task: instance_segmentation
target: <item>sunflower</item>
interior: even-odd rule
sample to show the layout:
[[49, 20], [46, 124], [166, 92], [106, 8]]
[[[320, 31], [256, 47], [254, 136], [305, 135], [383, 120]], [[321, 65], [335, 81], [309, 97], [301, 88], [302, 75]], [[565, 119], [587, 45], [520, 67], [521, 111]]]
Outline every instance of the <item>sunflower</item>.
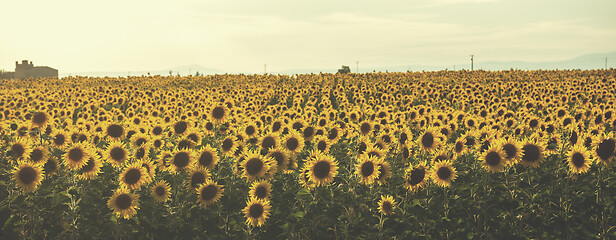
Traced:
[[531, 137], [523, 142], [521, 149], [522, 155], [520, 161], [521, 164], [528, 167], [529, 166], [534, 168], [538, 167], [543, 160], [543, 153], [545, 149], [545, 144], [537, 139], [537, 137]]
[[405, 186], [410, 192], [414, 192], [418, 190], [419, 188], [423, 188], [427, 182], [426, 179], [426, 175], [428, 175], [427, 169], [425, 163], [422, 162], [415, 166], [414, 166], [410, 163], [409, 162], [409, 166], [406, 170], [405, 181]]
[[300, 172], [300, 179], [299, 179], [302, 186], [302, 187], [310, 189], [314, 188], [316, 185], [315, 183], [310, 180], [310, 167], [308, 164], [304, 164], [304, 165]]
[[188, 189], [191, 190], [196, 190], [199, 186], [199, 185], [204, 183], [208, 180], [210, 179], [210, 175], [209, 170], [205, 168], [200, 166], [196, 166], [194, 167], [193, 167], [191, 172], [189, 176], [189, 180]]
[[81, 174], [77, 177], [83, 180], [88, 180], [95, 179], [101, 171], [101, 162], [99, 154], [95, 153], [89, 155], [85, 165], [79, 170]]
[[251, 151], [246, 154], [245, 159], [242, 164], [243, 170], [244, 168], [243, 176], [247, 178], [247, 180], [255, 180], [256, 178], [260, 178], [264, 177], [266, 172], [269, 170], [270, 166], [266, 158], [262, 156], [256, 151]]
[[395, 209], [396, 207], [396, 203], [392, 196], [388, 195], [381, 195], [381, 200], [378, 202], [379, 206], [378, 208], [381, 213], [385, 215], [389, 215], [394, 214]]
[[147, 175], [148, 173], [149, 178], [146, 179], [146, 184], [149, 184], [155, 178], [157, 165], [151, 160], [149, 159], [141, 159], [136, 161], [134, 162], [136, 162], [142, 166], [146, 171]]
[[209, 119], [213, 122], [217, 124], [223, 123], [226, 122], [229, 116], [229, 112], [230, 112], [226, 105], [222, 104], [216, 106], [212, 108], [209, 115]]
[[332, 182], [334, 177], [338, 174], [338, 163], [333, 156], [317, 152], [315, 157], [311, 159], [308, 163], [306, 163], [309, 169], [309, 175], [310, 181], [314, 182], [317, 187], [326, 185]]
[[205, 207], [210, 204], [212, 204], [218, 201], [221, 197], [223, 192], [224, 192], [223, 185], [218, 185], [217, 182], [212, 181], [208, 179], [204, 183], [199, 186], [197, 190], [198, 192], [198, 202], [204, 207]]
[[304, 146], [304, 140], [302, 136], [296, 131], [292, 130], [284, 137], [282, 141], [282, 145], [285, 149], [294, 154], [301, 152]]
[[236, 137], [232, 136], [226, 136], [220, 143], [220, 147], [223, 154], [223, 155], [228, 156], [233, 156], [238, 146], [237, 142], [233, 139]]
[[141, 164], [137, 162], [127, 165], [121, 173], [119, 179], [120, 185], [132, 189], [140, 189], [142, 185], [147, 184], [149, 176], [145, 168], [143, 168]]
[[389, 163], [384, 159], [378, 163], [379, 174], [375, 180], [379, 185], [387, 184], [386, 183], [387, 179], [391, 177], [392, 173], [391, 172], [391, 168]]
[[360, 162], [356, 166], [356, 174], [361, 177], [360, 183], [361, 182], [367, 185], [373, 184], [379, 176], [380, 172], [380, 158], [374, 156], [370, 156], [365, 154], [360, 156], [358, 160]]
[[359, 122], [358, 128], [360, 134], [363, 135], [369, 135], [373, 130], [373, 124], [371, 121], [365, 120], [360, 123]]
[[334, 125], [329, 129], [327, 133], [327, 138], [333, 143], [337, 143], [340, 138], [342, 134], [342, 131], [338, 125]]
[[315, 139], [314, 146], [315, 150], [317, 150], [323, 153], [329, 153], [332, 143], [324, 136], [317, 136]]
[[147, 144], [147, 143], [151, 142], [151, 138], [147, 135], [143, 133], [139, 132], [131, 136], [130, 140], [132, 149], [133, 148], [138, 148], [142, 146]]
[[260, 148], [267, 151], [268, 150], [271, 148], [276, 148], [279, 144], [279, 139], [277, 134], [275, 133], [269, 133], [259, 138], [259, 144]]
[[268, 181], [264, 180], [260, 180], [253, 183], [251, 187], [249, 192], [250, 196], [259, 199], [267, 199], [270, 197], [272, 189], [271, 190], [271, 185]]
[[608, 134], [603, 134], [595, 136], [592, 143], [594, 149], [592, 153], [596, 160], [603, 163], [607, 166], [611, 165], [611, 161], [616, 155], [616, 139], [612, 131]]
[[116, 123], [110, 123], [105, 126], [104, 131], [105, 135], [112, 139], [113, 140], [119, 140], [126, 135], [126, 130], [122, 124]]
[[197, 154], [198, 158], [197, 165], [200, 166], [207, 168], [209, 170], [213, 170], [217, 164], [219, 160], [219, 158], [216, 150], [208, 144], [200, 149]]
[[109, 209], [113, 210], [113, 211], [117, 218], [122, 217], [125, 219], [129, 219], [136, 214], [139, 207], [138, 195], [131, 192], [128, 188], [124, 187], [119, 187], [114, 193], [112, 197], [108, 200], [107, 205]]
[[34, 114], [31, 119], [31, 125], [36, 127], [43, 128], [47, 125], [50, 119], [49, 115], [47, 113], [43, 112], [38, 112]]
[[491, 172], [498, 172], [503, 171], [505, 166], [507, 162], [506, 157], [506, 153], [500, 145], [492, 145], [485, 151], [481, 155], [479, 159], [482, 163], [483, 167], [487, 170]]
[[50, 157], [42, 167], [46, 176], [51, 176], [56, 174], [59, 168], [58, 160], [54, 157], [51, 158]]
[[284, 148], [280, 147], [274, 149], [270, 149], [266, 157], [272, 158], [276, 163], [276, 165], [279, 171], [284, 171], [288, 169], [290, 164], [290, 159], [289, 155], [290, 155]]
[[9, 153], [7, 155], [11, 156], [14, 160], [17, 160], [22, 158], [29, 157], [32, 151], [32, 143], [30, 139], [28, 138], [17, 137], [10, 145], [9, 149]]
[[42, 165], [46, 163], [49, 157], [49, 152], [47, 148], [48, 147], [39, 146], [37, 146], [33, 148], [31, 152], [28, 160], [32, 163], [38, 165]]
[[588, 171], [593, 161], [590, 157], [590, 153], [582, 144], [577, 144], [572, 147], [568, 154], [568, 164], [570, 168], [570, 172], [577, 174], [584, 173]]
[[119, 141], [112, 141], [107, 147], [104, 154], [105, 158], [106, 161], [114, 166], [118, 167], [123, 165], [126, 161], [129, 155], [128, 150], [126, 150], [125, 146]]
[[86, 165], [89, 158], [93, 153], [86, 145], [81, 143], [76, 143], [78, 144], [74, 144], [69, 148], [67, 150], [63, 157], [64, 161], [63, 160], [64, 165], [68, 167], [73, 170], [77, 170], [81, 169], [85, 165]]
[[430, 175], [433, 180], [433, 182], [442, 187], [446, 187], [450, 186], [451, 182], [455, 180], [456, 176], [457, 177], [455, 168], [452, 165], [451, 161], [447, 160], [448, 161], [443, 161], [435, 162], [435, 163], [431, 170], [431, 174]]
[[171, 157], [170, 162], [169, 169], [170, 167], [171, 172], [176, 173], [176, 174], [187, 169], [190, 169], [194, 163], [194, 152], [190, 150], [178, 150], [174, 151]]
[[13, 175], [15, 180], [20, 187], [24, 190], [30, 192], [36, 190], [41, 182], [43, 178], [43, 171], [40, 166], [27, 162], [21, 162], [13, 171]]
[[191, 124], [185, 120], [179, 120], [171, 125], [173, 130], [173, 133], [176, 135], [183, 135], [189, 131], [191, 126]]
[[251, 224], [254, 228], [254, 226], [260, 227], [265, 224], [266, 220], [269, 216], [270, 212], [270, 204], [269, 200], [265, 199], [250, 198], [247, 202], [247, 206], [242, 210], [245, 215], [247, 224]]
[[441, 140], [442, 139], [444, 139], [444, 136], [439, 132], [437, 128], [428, 128], [421, 134], [417, 140], [418, 144], [422, 150], [426, 151], [431, 152], [438, 148], [440, 146]]
[[241, 132], [240, 133], [244, 135], [249, 139], [250, 138], [252, 138], [258, 135], [259, 129], [255, 123], [253, 122], [248, 122], [241, 128]]
[[51, 135], [51, 140], [53, 145], [58, 148], [61, 148], [65, 146], [69, 139], [67, 135], [64, 131], [58, 129], [54, 129]]
[[169, 200], [171, 193], [171, 188], [168, 183], [164, 180], [158, 180], [151, 189], [151, 193], [154, 198], [155, 198], [157, 202], [165, 202]]
[[517, 141], [510, 137], [511, 138], [507, 139], [502, 138], [496, 141], [494, 144], [501, 147], [505, 154], [504, 156], [507, 162], [507, 165], [512, 165], [516, 163], [520, 160], [522, 153], [521, 147], [518, 141]]

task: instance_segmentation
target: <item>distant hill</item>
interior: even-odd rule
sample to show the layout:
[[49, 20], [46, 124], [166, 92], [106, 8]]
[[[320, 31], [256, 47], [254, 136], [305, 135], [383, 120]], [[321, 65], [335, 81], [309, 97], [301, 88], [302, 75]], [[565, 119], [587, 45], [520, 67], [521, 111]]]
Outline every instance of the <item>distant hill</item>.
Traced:
[[[608, 68], [616, 68], [616, 52], [612, 52], [605, 54], [588, 54], [567, 60], [557, 61], [532, 62], [524, 61], [488, 61], [484, 62], [480, 60], [480, 56], [476, 56], [474, 65], [474, 69], [479, 69], [495, 71], [500, 70], [519, 69], [526, 70], [549, 69], [580, 69], [584, 70], [595, 69], [603, 69], [605, 66], [605, 57], [608, 57]], [[195, 75], [197, 71], [200, 74], [208, 75], [230, 73], [235, 73], [212, 68], [209, 68], [194, 64], [169, 68], [169, 69], [150, 71], [96, 72], [60, 73], [60, 77], [72, 75], [73, 76], [114, 77], [132, 75], [130, 76], [153, 75], [170, 76], [169, 71], [172, 71], [172, 75], [180, 75], [185, 76], [190, 74]], [[360, 72], [370, 72], [374, 71], [381, 72], [389, 71], [390, 72], [425, 71], [454, 70], [455, 65], [455, 70], [470, 69], [470, 59], [469, 62], [446, 65], [428, 65], [380, 66], [360, 66]], [[274, 74], [285, 74], [290, 75], [295, 74], [320, 73], [336, 73], [341, 66], [333, 66], [329, 68], [311, 68], [291, 69], [267, 73]], [[355, 68], [351, 66], [351, 71], [354, 72]], [[342, 63], [339, 65], [348, 65], [348, 63]]]

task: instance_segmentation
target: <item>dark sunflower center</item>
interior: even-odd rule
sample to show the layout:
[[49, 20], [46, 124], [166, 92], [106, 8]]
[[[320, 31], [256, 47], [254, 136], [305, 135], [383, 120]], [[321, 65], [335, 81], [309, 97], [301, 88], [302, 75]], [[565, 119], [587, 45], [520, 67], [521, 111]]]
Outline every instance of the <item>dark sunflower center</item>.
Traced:
[[524, 153], [524, 155], [522, 158], [523, 161], [531, 162], [535, 162], [539, 160], [540, 154], [540, 150], [538, 146], [531, 144], [527, 145], [524, 145], [522, 149]]
[[584, 166], [585, 162], [585, 160], [583, 154], [578, 152], [575, 152], [571, 157], [571, 161], [573, 165], [577, 168]]
[[534, 119], [529, 122], [529, 127], [534, 128], [538, 126], [538, 120]]
[[136, 140], [136, 146], [140, 146], [145, 143], [146, 143], [146, 139], [144, 138], [140, 138]]
[[218, 106], [212, 110], [212, 114], [213, 118], [218, 120], [222, 119], [225, 115], [224, 107]]
[[182, 169], [186, 167], [188, 165], [189, 161], [189, 157], [188, 153], [184, 152], [179, 152], [174, 156], [173, 163], [176, 167]]
[[487, 153], [485, 159], [486, 163], [490, 166], [498, 166], [501, 162], [502, 161], [501, 156], [496, 152], [492, 151]]
[[190, 185], [191, 183], [191, 187], [195, 188], [200, 184], [206, 183], [205, 182], [206, 178], [204, 174], [201, 172], [196, 172], [192, 175]]
[[422, 136], [421, 142], [424, 147], [429, 148], [433, 146], [434, 142], [434, 137], [432, 133], [428, 132]]
[[405, 144], [408, 139], [408, 135], [405, 133], [401, 133], [400, 136], [400, 142], [401, 144]]
[[408, 158], [410, 155], [410, 153], [407, 147], [404, 147], [402, 151], [403, 160], [404, 159], [408, 159]]
[[424, 167], [418, 167], [411, 170], [409, 184], [412, 186], [414, 186], [420, 183], [424, 180], [426, 172]]
[[142, 175], [140, 170], [135, 168], [130, 168], [126, 173], [124, 179], [125, 183], [129, 185], [133, 185], [137, 183], [141, 179]]
[[362, 123], [360, 127], [360, 129], [361, 133], [365, 135], [366, 134], [370, 133], [370, 132], [372, 129], [371, 125], [368, 123]]
[[263, 149], [268, 149], [274, 147], [275, 147], [275, 143], [276, 143], [274, 138], [270, 136], [268, 136], [263, 139], [262, 144], [261, 144]]
[[233, 144], [233, 140], [229, 138], [228, 138], [223, 141], [222, 146], [223, 151], [230, 151], [231, 147], [232, 149]]
[[155, 128], [154, 126], [152, 133], [155, 135], [161, 135], [163, 130], [160, 126], [156, 126]]
[[164, 196], [166, 191], [165, 192], [165, 188], [162, 186], [158, 186], [157, 188], [156, 186], [155, 193], [158, 196]]
[[466, 140], [466, 145], [469, 146], [474, 146], [476, 142], [475, 138], [473, 137], [467, 137]]
[[25, 152], [25, 149], [23, 145], [21, 144], [13, 144], [11, 148], [11, 149], [13, 156], [17, 157], [21, 157]]
[[314, 165], [314, 175], [319, 179], [323, 179], [327, 177], [329, 175], [331, 167], [328, 161], [320, 161]]
[[603, 160], [607, 160], [612, 156], [614, 155], [616, 141], [612, 139], [604, 139], [598, 146], [596, 151], [598, 156]]
[[145, 150], [142, 146], [142, 148], [137, 149], [137, 151], [135, 155], [136, 159], [142, 159], [145, 155]]
[[361, 142], [358, 148], [358, 154], [363, 154], [367, 149], [367, 144], [365, 142]]
[[187, 130], [188, 126], [187, 122], [183, 121], [180, 121], [175, 124], [174, 125], [174, 130], [176, 134], [182, 134]]
[[287, 148], [292, 151], [297, 149], [299, 145], [299, 142], [297, 138], [291, 137], [293, 138], [289, 138], [286, 143]]
[[82, 150], [78, 148], [73, 149], [69, 150], [69, 154], [68, 156], [70, 160], [75, 161], [81, 161], [83, 158], [84, 154]]
[[447, 167], [440, 167], [437, 171], [437, 176], [440, 178], [438, 179], [447, 180], [451, 177], [452, 173], [451, 170]]
[[373, 174], [374, 172], [374, 168], [375, 168], [373, 163], [371, 162], [366, 162], [362, 164], [360, 169], [361, 171], [362, 177], [367, 177]]
[[40, 112], [38, 113], [37, 113], [33, 116], [32, 121], [35, 124], [41, 125], [47, 121], [47, 117], [45, 113]]
[[213, 156], [211, 152], [207, 151], [206, 151], [202, 153], [199, 159], [199, 161], [200, 165], [205, 166], [209, 166], [213, 161]]
[[246, 126], [245, 133], [249, 136], [253, 135], [256, 131], [254, 126], [248, 126], [247, 128]]
[[332, 128], [329, 132], [328, 137], [328, 139], [333, 140], [331, 139], [336, 139], [338, 136], [338, 130], [336, 128]]
[[264, 165], [261, 159], [257, 158], [252, 158], [248, 160], [246, 164], [246, 170], [249, 175], [253, 176], [257, 174], [262, 171]]
[[392, 204], [390, 203], [392, 202], [387, 201], [383, 201], [382, 206], [383, 211], [386, 212], [392, 212], [393, 208]]
[[115, 147], [111, 149], [110, 154], [111, 158], [115, 161], [119, 161], [123, 160], [126, 154], [125, 150], [123, 148], [119, 147]]
[[29, 167], [25, 167], [20, 170], [18, 176], [19, 180], [25, 184], [30, 184], [34, 182], [36, 178], [36, 171], [33, 167], [27, 166]]
[[117, 196], [115, 201], [116, 205], [120, 210], [124, 210], [130, 208], [132, 205], [132, 201], [131, 197], [127, 194], [122, 194], [118, 196]]
[[252, 205], [251, 205], [249, 209], [248, 214], [251, 218], [260, 218], [262, 215], [264, 211], [264, 207], [261, 204], [257, 203]]
[[82, 171], [86, 172], [90, 172], [94, 169], [95, 165], [95, 162], [93, 158], [89, 158], [88, 162], [82, 167]]
[[52, 172], [56, 171], [57, 167], [57, 165], [55, 161], [50, 160], [46, 162], [44, 166], [44, 170], [46, 174], [52, 173]]
[[118, 138], [122, 136], [124, 132], [124, 131], [123, 127], [117, 124], [112, 124], [107, 127], [107, 135], [113, 138]]
[[502, 146], [506, 154], [506, 158], [509, 159], [513, 158], [516, 154], [517, 154], [518, 150], [515, 145], [511, 144], [506, 144]]
[[325, 151], [327, 147], [327, 143], [325, 141], [321, 140], [322, 141], [319, 141], [317, 145], [317, 149], [321, 151]]
[[302, 123], [300, 122], [297, 122], [293, 123], [292, 127], [294, 130], [298, 130], [298, 131], [302, 129], [304, 127]]
[[579, 137], [577, 133], [578, 132], [573, 131], [571, 134], [571, 136], [569, 138], [569, 142], [571, 145], [575, 145], [578, 141], [578, 137]]
[[43, 156], [43, 151], [40, 149], [35, 149], [31, 152], [30, 156], [31, 162], [32, 160], [35, 164], [36, 163], [42, 160]]
[[205, 125], [205, 128], [209, 131], [213, 130], [214, 126], [213, 123], [209, 122], [208, 121]]
[[274, 158], [276, 161], [278, 166], [282, 166], [284, 163], [284, 157], [283, 153], [276, 151], [271, 153], [270, 157]]
[[274, 122], [272, 126], [272, 131], [275, 132], [279, 131], [282, 126], [281, 122], [277, 122], [279, 121], [275, 122]]
[[260, 199], [265, 198], [267, 195], [267, 190], [265, 186], [258, 186], [255, 190], [255, 196]]
[[66, 139], [66, 137], [62, 134], [58, 134], [54, 137], [54, 141], [53, 139], [55, 145], [63, 145], [65, 143]]
[[455, 152], [459, 153], [462, 152], [464, 145], [462, 142], [456, 142], [455, 147]]
[[202, 189], [201, 194], [201, 199], [205, 201], [209, 201], [215, 198], [215, 197], [218, 192], [217, 187], [213, 185], [209, 185]]

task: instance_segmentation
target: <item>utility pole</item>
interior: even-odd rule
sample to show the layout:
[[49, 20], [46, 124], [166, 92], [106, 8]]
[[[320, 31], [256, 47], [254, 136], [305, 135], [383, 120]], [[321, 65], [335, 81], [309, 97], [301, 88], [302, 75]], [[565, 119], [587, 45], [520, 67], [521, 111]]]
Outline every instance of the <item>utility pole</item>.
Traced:
[[607, 71], [607, 59], [609, 58], [605, 57], [605, 68]]
[[360, 62], [356, 61], [356, 73], [359, 73], [358, 68], [358, 63]]
[[470, 55], [471, 57], [470, 61], [471, 59], [471, 71], [473, 71], [474, 59], [474, 55]]
[[265, 63], [264, 66], [264, 74], [267, 74], [266, 65]]
[[193, 74], [192, 73], [192, 69], [190, 67], [189, 69], [189, 75]]

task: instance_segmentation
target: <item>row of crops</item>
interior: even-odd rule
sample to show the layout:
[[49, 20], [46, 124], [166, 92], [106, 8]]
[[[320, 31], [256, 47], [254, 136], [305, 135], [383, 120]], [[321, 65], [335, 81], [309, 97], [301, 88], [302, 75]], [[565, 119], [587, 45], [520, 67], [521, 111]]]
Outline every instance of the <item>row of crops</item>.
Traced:
[[196, 77], [161, 77], [99, 78], [77, 77], [0, 82], [0, 239], [188, 239], [192, 238], [323, 239], [607, 239], [616, 238], [616, 175], [613, 168], [616, 155], [616, 88], [615, 70], [577, 71], [462, 71], [349, 74], [265, 75], [220, 75]]

